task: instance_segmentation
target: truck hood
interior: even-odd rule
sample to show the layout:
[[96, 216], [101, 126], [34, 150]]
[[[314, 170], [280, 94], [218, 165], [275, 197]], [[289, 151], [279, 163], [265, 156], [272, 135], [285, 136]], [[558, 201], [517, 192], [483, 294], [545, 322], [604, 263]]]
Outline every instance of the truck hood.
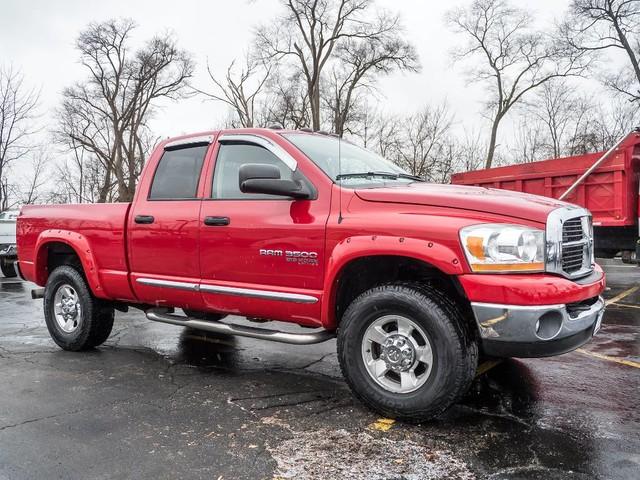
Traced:
[[356, 195], [363, 200], [373, 202], [411, 204], [461, 209], [507, 216], [546, 224], [547, 215], [553, 210], [570, 204], [553, 199], [536, 195], [489, 188], [453, 185], [447, 185], [417, 182], [406, 185], [356, 189]]

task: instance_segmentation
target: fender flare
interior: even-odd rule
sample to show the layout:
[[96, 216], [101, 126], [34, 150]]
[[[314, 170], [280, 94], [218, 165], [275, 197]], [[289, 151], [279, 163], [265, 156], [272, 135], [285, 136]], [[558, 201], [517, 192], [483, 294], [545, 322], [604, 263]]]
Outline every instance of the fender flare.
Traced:
[[338, 280], [344, 269], [349, 263], [360, 258], [375, 256], [389, 256], [406, 257], [423, 262], [439, 270], [446, 275], [459, 275], [464, 273], [463, 260], [458, 253], [446, 246], [430, 240], [394, 236], [374, 235], [364, 235], [348, 237], [339, 242], [329, 256], [324, 283], [322, 303], [322, 323], [325, 328], [336, 328], [336, 320], [334, 314]]
[[97, 265], [88, 239], [83, 235], [72, 231], [56, 229], [44, 230], [39, 236], [35, 248], [34, 269], [36, 276], [36, 283], [40, 285], [46, 284], [46, 280], [50, 272], [47, 271], [47, 245], [54, 242], [66, 244], [75, 252], [81, 263], [84, 275], [93, 294], [97, 297], [106, 298], [98, 273]]

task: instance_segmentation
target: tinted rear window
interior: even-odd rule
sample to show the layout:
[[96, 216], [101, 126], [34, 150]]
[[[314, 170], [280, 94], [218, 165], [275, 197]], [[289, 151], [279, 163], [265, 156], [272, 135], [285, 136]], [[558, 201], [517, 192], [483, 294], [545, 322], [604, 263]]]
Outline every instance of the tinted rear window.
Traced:
[[196, 198], [198, 184], [203, 162], [208, 146], [204, 145], [165, 151], [159, 163], [155, 173], [149, 196], [149, 200], [168, 199], [191, 199]]

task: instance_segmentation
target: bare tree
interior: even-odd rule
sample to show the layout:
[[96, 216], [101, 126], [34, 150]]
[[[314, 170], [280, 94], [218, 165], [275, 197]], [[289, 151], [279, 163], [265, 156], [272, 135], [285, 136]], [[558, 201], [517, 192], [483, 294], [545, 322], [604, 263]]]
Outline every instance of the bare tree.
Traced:
[[619, 139], [630, 132], [633, 126], [640, 124], [640, 113], [635, 102], [631, 103], [621, 98], [595, 106], [589, 112], [582, 126], [571, 140], [569, 154], [574, 155], [602, 151], [609, 149]]
[[[521, 109], [525, 117], [522, 123], [522, 130], [530, 122], [537, 127], [535, 137], [539, 141], [536, 153], [544, 156], [556, 158], [568, 154], [573, 150], [572, 141], [580, 132], [585, 130], [595, 104], [586, 96], [564, 79], [554, 79], [541, 86], [531, 100], [522, 102]], [[538, 122], [542, 122], [545, 132], [544, 136], [538, 129]], [[532, 139], [533, 133], [528, 137]], [[521, 137], [525, 132], [521, 131]]]
[[363, 38], [348, 38], [336, 47], [336, 63], [331, 70], [329, 92], [325, 97], [328, 109], [330, 113], [333, 132], [341, 136], [346, 132], [348, 123], [354, 124], [351, 117], [362, 115], [364, 111], [355, 112], [357, 104], [362, 102], [360, 96], [370, 93], [378, 76], [388, 74], [397, 69], [416, 72], [419, 68], [418, 58], [413, 46], [401, 37], [398, 16], [380, 16], [369, 37]]
[[604, 73], [605, 84], [615, 91], [625, 95], [634, 101], [640, 100], [640, 3], [636, 0], [573, 0], [570, 6], [568, 17], [561, 25], [560, 29], [567, 44], [578, 51], [595, 53], [605, 50], [622, 51], [628, 60], [628, 68], [616, 73]]
[[276, 19], [270, 25], [259, 28], [256, 37], [256, 51], [261, 52], [264, 62], [283, 59], [294, 59], [293, 67], [305, 80], [311, 120], [311, 127], [315, 130], [321, 129], [321, 92], [323, 77], [326, 69], [330, 67], [339, 47], [347, 41], [368, 40], [396, 37], [399, 32], [399, 23], [397, 17], [382, 13], [372, 20], [368, 14], [373, 0], [281, 0], [285, 11], [284, 15]]
[[275, 124], [290, 129], [296, 129], [308, 127], [310, 123], [308, 90], [303, 86], [304, 81], [296, 74], [286, 75], [280, 71], [276, 71], [267, 82], [264, 96], [258, 117], [258, 124], [264, 126]]
[[538, 119], [529, 117], [525, 117], [516, 126], [513, 137], [513, 144], [510, 149], [513, 163], [527, 163], [543, 159], [548, 155], [550, 142], [548, 133], [544, 124]]
[[24, 177], [23, 186], [20, 193], [20, 204], [33, 204], [42, 201], [44, 193], [43, 188], [48, 183], [47, 174], [47, 166], [50, 160], [49, 153], [43, 147], [33, 150], [33, 154], [30, 167], [28, 174]]
[[465, 130], [464, 135], [457, 138], [457, 145], [456, 164], [453, 170], [464, 172], [479, 169], [482, 165], [482, 160], [484, 153], [486, 142], [480, 131], [469, 130]]
[[81, 33], [76, 43], [82, 64], [89, 74], [86, 80], [64, 90], [56, 137], [70, 149], [81, 148], [101, 163], [103, 176], [97, 201], [104, 202], [111, 199], [130, 202], [134, 194], [136, 183], [148, 151], [148, 140], [147, 122], [159, 98], [175, 99], [185, 94], [186, 80], [192, 75], [193, 65], [189, 55], [177, 47], [175, 41], [167, 34], [152, 38], [136, 51], [131, 48], [131, 35], [135, 27], [134, 21], [124, 19], [92, 24]]
[[207, 70], [209, 77], [215, 88], [214, 92], [195, 88], [194, 90], [212, 100], [224, 103], [231, 108], [237, 118], [237, 122], [232, 122], [234, 126], [248, 128], [256, 126], [255, 111], [256, 101], [267, 81], [271, 72], [271, 67], [262, 65], [254, 60], [252, 55], [246, 54], [244, 66], [237, 72], [235, 66], [235, 60], [231, 62], [223, 79], [217, 79], [208, 63]]
[[[442, 176], [443, 164], [445, 150], [449, 148], [450, 132], [453, 120], [446, 103], [436, 107], [426, 106], [420, 111], [406, 118], [401, 127], [401, 136], [397, 143], [397, 151], [396, 162], [412, 174], [433, 181], [438, 181]], [[450, 173], [451, 165], [443, 169]], [[446, 159], [451, 160], [452, 154]], [[446, 153], [451, 154], [450, 150]]]
[[38, 92], [25, 86], [23, 74], [11, 67], [0, 67], [0, 208], [5, 209], [8, 205], [8, 195], [11, 187], [6, 176], [8, 166], [28, 153], [28, 140], [31, 134], [36, 130], [34, 125], [35, 111], [38, 101]]
[[581, 74], [586, 67], [587, 63], [582, 53], [574, 50], [562, 49], [558, 42], [553, 42], [546, 33], [533, 29], [531, 15], [526, 11], [513, 7], [506, 0], [474, 0], [470, 7], [451, 10], [446, 17], [455, 30], [465, 35], [468, 39], [467, 45], [455, 53], [455, 58], [459, 60], [477, 56], [483, 60], [483, 65], [469, 72], [470, 81], [478, 81], [486, 84], [490, 95], [486, 105], [490, 112], [491, 130], [485, 164], [486, 168], [491, 167], [494, 159], [499, 125], [507, 113], [531, 91], [554, 78]]

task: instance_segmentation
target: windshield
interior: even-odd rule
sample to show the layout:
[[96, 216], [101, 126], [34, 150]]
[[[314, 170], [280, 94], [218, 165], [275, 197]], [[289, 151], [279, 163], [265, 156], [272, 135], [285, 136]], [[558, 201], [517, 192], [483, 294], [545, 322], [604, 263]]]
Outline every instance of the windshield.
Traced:
[[[403, 169], [373, 152], [343, 140], [340, 142], [337, 137], [315, 134], [292, 133], [283, 135], [309, 158], [333, 180], [345, 185], [359, 185], [375, 183], [398, 182], [411, 182], [419, 179], [410, 175]], [[340, 155], [340, 162], [337, 160]]]

